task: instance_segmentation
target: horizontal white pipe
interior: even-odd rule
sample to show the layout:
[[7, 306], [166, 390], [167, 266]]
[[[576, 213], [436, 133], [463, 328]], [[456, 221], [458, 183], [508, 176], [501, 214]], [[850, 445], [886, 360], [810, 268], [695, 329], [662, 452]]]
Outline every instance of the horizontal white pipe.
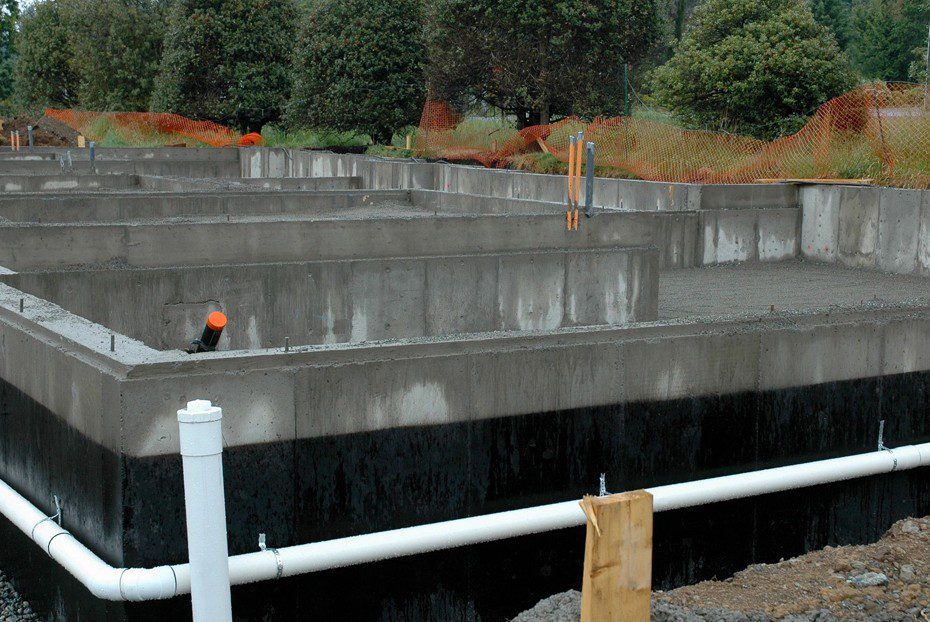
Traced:
[[[582, 525], [587, 521], [576, 500], [474, 517], [233, 556], [229, 558], [230, 583], [241, 584], [376, 561]], [[930, 443], [838, 458], [646, 489], [654, 496], [654, 511], [660, 512], [857, 478], [930, 465]], [[30, 536], [96, 596], [110, 600], [151, 600], [167, 598], [190, 592], [190, 572], [188, 564], [143, 569], [110, 567], [6, 484], [0, 481], [0, 511], [22, 531]]]

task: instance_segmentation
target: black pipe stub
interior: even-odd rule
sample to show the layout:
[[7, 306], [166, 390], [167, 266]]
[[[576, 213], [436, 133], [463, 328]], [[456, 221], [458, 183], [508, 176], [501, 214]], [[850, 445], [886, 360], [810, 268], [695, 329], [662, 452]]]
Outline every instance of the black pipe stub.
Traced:
[[219, 340], [222, 333], [227, 324], [227, 317], [222, 312], [214, 311], [209, 314], [201, 337], [191, 342], [190, 346], [187, 352], [191, 354], [196, 353], [215, 351]]

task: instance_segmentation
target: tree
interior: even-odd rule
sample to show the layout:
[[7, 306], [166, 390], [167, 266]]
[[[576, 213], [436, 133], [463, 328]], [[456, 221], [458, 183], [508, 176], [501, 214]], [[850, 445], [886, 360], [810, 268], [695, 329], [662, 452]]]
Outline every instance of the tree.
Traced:
[[548, 122], [554, 116], [571, 114], [617, 114], [622, 108], [622, 67], [624, 62], [636, 62], [658, 38], [661, 29], [656, 0], [563, 0], [559, 2], [542, 2], [538, 0], [435, 0], [427, 19], [428, 44], [430, 55], [428, 78], [435, 95], [459, 106], [472, 102], [482, 102], [516, 115], [521, 126]]
[[425, 91], [423, 68], [426, 54], [421, 31], [420, 0], [323, 0], [313, 6], [302, 22], [294, 59], [294, 86], [287, 116], [292, 126], [305, 126], [368, 133], [377, 143], [390, 140], [393, 131], [416, 120], [422, 107]]
[[158, 71], [163, 33], [163, 4], [157, 0], [59, 0], [63, 20], [68, 27], [70, 45], [73, 52], [72, 66], [78, 78], [77, 96], [81, 106], [88, 109], [138, 111], [148, 109], [155, 77]]
[[808, 5], [802, 0], [709, 0], [695, 10], [693, 25], [670, 60], [654, 72], [653, 83], [656, 98], [686, 122], [695, 126], [729, 130], [767, 138], [793, 131], [824, 102], [854, 86], [854, 77], [847, 61], [829, 30], [816, 22]]
[[923, 46], [914, 49], [912, 55], [913, 59], [909, 66], [908, 77], [911, 82], [926, 84], [928, 80], [927, 67], [930, 62], [930, 58], [928, 58], [928, 51], [927, 47]]
[[55, 0], [42, 0], [24, 11], [20, 19], [20, 29], [14, 73], [14, 87], [15, 97], [22, 105], [32, 108], [49, 106], [70, 107], [76, 103], [77, 77], [72, 69], [73, 53], [69, 43], [67, 28], [63, 22], [59, 2]]
[[296, 14], [295, 0], [174, 0], [171, 5], [160, 70], [152, 99], [152, 110], [176, 113], [195, 118], [209, 118], [247, 131], [260, 129], [265, 123], [277, 120], [282, 115], [290, 88], [289, 65]]
[[809, 0], [812, 12], [817, 22], [828, 27], [833, 34], [841, 48], [845, 50], [849, 46], [851, 31], [850, 15], [851, 9], [851, 4], [849, 0]]
[[0, 0], [0, 101], [8, 98], [12, 92], [12, 81], [15, 29], [17, 20], [19, 16], [19, 8], [17, 0]]
[[904, 81], [908, 79], [909, 69], [915, 47], [927, 48], [927, 28], [930, 23], [930, 3], [926, 0], [863, 0], [855, 8], [853, 17], [854, 33], [854, 43], [851, 49], [854, 62], [867, 78], [891, 81]]

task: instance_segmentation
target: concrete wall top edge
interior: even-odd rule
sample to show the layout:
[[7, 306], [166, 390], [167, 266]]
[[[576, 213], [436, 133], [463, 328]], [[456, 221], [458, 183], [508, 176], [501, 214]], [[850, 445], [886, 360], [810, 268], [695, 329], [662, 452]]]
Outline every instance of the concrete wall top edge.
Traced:
[[[287, 198], [292, 197], [305, 198], [310, 195], [361, 197], [371, 197], [387, 199], [404, 199], [410, 196], [410, 191], [404, 189], [318, 190], [309, 191], [264, 189], [259, 187], [244, 186], [233, 188], [209, 188], [178, 191], [156, 191], [138, 188], [125, 189], [119, 188], [105, 188], [80, 191], [79, 199], [89, 200], [99, 196], [112, 197], [130, 197], [135, 196], [148, 197], [154, 194], [161, 199], [183, 198], [194, 196], [199, 198], [212, 197], [264, 197]], [[25, 198], [37, 201], [56, 201], [74, 196], [73, 191], [47, 192], [21, 192], [0, 194], [0, 200], [21, 201]], [[54, 176], [47, 176], [51, 179], [61, 179]]]
[[[0, 321], [36, 336], [103, 370], [122, 377], [139, 361], [149, 361], [161, 358], [162, 353], [147, 346], [141, 342], [114, 332], [103, 326], [71, 313], [57, 305], [4, 284], [0, 282]], [[111, 336], [115, 336], [115, 351], [111, 351]], [[20, 313], [21, 300], [23, 309]]]
[[701, 335], [761, 334], [779, 331], [806, 331], [816, 328], [856, 325], [875, 325], [907, 321], [930, 322], [930, 307], [898, 308], [885, 309], [859, 309], [804, 315], [778, 312], [767, 318], [736, 316], [720, 318], [692, 318], [643, 322], [621, 326], [588, 326], [560, 328], [555, 330], [476, 333], [446, 337], [426, 337], [371, 342], [294, 346], [285, 354], [283, 347], [254, 350], [219, 351], [191, 356], [178, 351], [164, 351], [161, 360], [139, 361], [126, 376], [133, 378], [252, 371], [263, 369], [338, 366], [373, 362], [513, 351], [525, 351], [638, 342], [654, 342]]
[[[459, 259], [506, 257], [528, 257], [532, 256], [547, 257], [554, 255], [590, 255], [632, 250], [656, 250], [656, 246], [649, 244], [631, 244], [584, 248], [556, 248], [539, 251], [535, 250], [490, 251], [469, 253], [398, 255], [379, 257], [371, 257], [320, 259], [301, 261], [283, 261], [213, 264], [186, 264], [178, 266], [121, 266], [120, 270], [126, 272], [156, 272], [208, 268], [287, 266], [297, 266], [314, 264], [363, 263], [386, 263], [401, 260]], [[104, 266], [71, 265], [54, 268], [26, 269], [15, 272], [0, 265], [0, 276], [18, 274], [42, 274], [75, 272], [82, 273], [108, 272], [112, 269]]]

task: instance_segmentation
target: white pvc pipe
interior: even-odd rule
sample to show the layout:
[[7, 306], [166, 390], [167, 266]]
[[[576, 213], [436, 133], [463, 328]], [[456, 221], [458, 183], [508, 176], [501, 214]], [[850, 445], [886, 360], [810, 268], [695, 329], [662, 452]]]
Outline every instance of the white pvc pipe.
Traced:
[[207, 400], [188, 401], [187, 408], [177, 411], [179, 430], [180, 451], [182, 458], [190, 575], [189, 579], [194, 622], [232, 622], [232, 617], [222, 455], [222, 409], [214, 406]]
[[[576, 500], [395, 530], [233, 556], [227, 559], [231, 584], [241, 584], [376, 561], [582, 525], [587, 521]], [[930, 465], [930, 442], [845, 457], [651, 488], [655, 512], [677, 509], [840, 481]], [[143, 569], [117, 569], [107, 565], [6, 484], [0, 481], [0, 511], [29, 536], [35, 531], [33, 539], [97, 596], [112, 600], [153, 600], [191, 592], [191, 569], [189, 564]]]

